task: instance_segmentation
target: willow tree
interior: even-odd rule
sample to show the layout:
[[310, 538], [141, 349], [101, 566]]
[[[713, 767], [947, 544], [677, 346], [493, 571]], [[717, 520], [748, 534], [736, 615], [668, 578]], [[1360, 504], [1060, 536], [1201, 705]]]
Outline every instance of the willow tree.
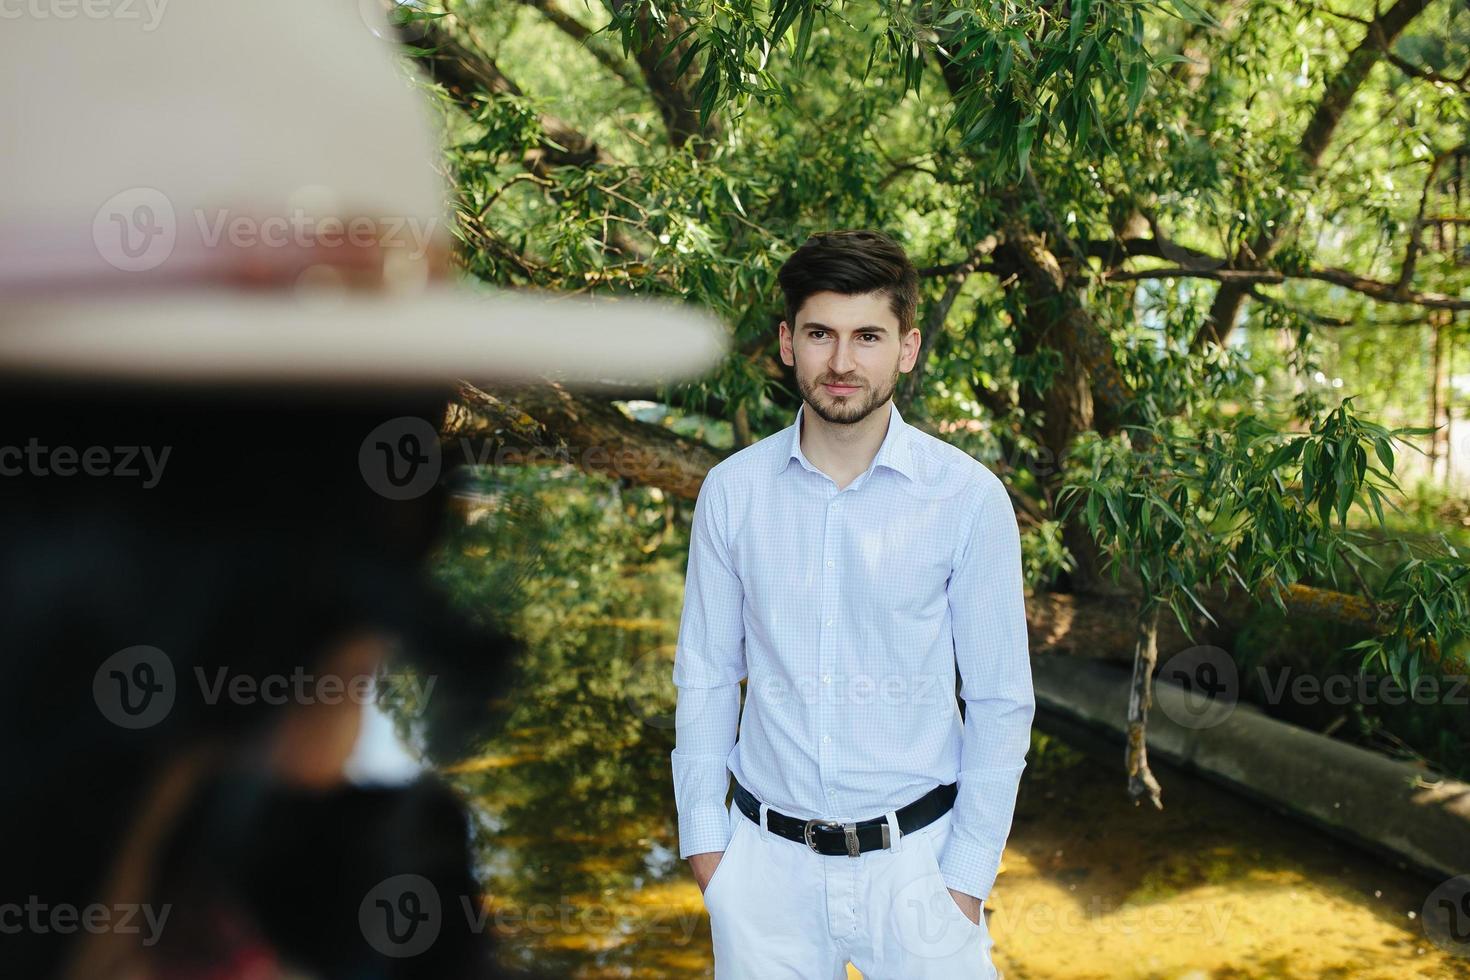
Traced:
[[[1185, 0], [1042, 0], [835, 3], [831, 0], [571, 1], [464, 0], [396, 7], [408, 51], [442, 99], [464, 270], [506, 287], [680, 296], [715, 310], [732, 330], [731, 356], [710, 376], [671, 389], [464, 386], [445, 436], [483, 441], [509, 459], [548, 446], [581, 465], [692, 500], [704, 473], [722, 455], [786, 424], [799, 401], [776, 352], [777, 266], [814, 229], [878, 226], [899, 237], [922, 270], [924, 357], [900, 390], [907, 417], [943, 433], [992, 466], [1010, 489], [1031, 558], [1033, 628], [1053, 647], [1135, 646], [1140, 741], [1157, 635], [1136, 630], [1165, 603], [1186, 636], [1194, 615], [1225, 624], [1254, 602], [1360, 624], [1376, 636], [1362, 650], [1397, 673], [1441, 668], [1465, 637], [1466, 564], [1445, 548], [1372, 576], [1344, 521], [1351, 506], [1378, 511], [1386, 498], [1369, 490], [1364, 444], [1385, 473], [1408, 431], [1375, 426], [1315, 379], [1325, 346], [1349, 337], [1397, 345], [1421, 342], [1428, 323], [1463, 345], [1467, 274], [1461, 187], [1467, 156], [1470, 12], [1453, 0], [1398, 0], [1373, 6], [1237, 0], [1201, 6]], [[1176, 497], [1179, 523], [1199, 533], [1176, 538], [1115, 508], [1130, 492], [1126, 467], [1101, 467], [1099, 459], [1151, 458], [1178, 441], [1213, 446], [1257, 475], [1241, 505], [1276, 533], [1263, 553], [1259, 535], [1216, 542], [1209, 560], [1179, 561], [1169, 551], [1187, 537], [1207, 541], [1225, 490], [1198, 485]], [[1278, 519], [1301, 511], [1330, 476], [1336, 523]], [[1282, 455], [1293, 431], [1323, 432], [1330, 422], [1342, 438]], [[636, 420], [625, 407], [636, 399], [669, 407], [660, 424]], [[1095, 598], [1121, 589], [1137, 600], [1132, 617]], [[1067, 486], [1093, 493], [1103, 506], [1062, 507]], [[1117, 555], [1130, 555], [1125, 582], [1103, 573]]]

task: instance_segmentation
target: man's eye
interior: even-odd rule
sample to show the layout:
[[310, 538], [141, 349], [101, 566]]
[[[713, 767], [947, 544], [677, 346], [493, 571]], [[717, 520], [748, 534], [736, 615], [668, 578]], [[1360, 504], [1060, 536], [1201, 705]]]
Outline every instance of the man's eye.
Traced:
[[878, 338], [876, 334], [869, 333], [864, 335], [863, 336], [872, 340], [876, 341]]

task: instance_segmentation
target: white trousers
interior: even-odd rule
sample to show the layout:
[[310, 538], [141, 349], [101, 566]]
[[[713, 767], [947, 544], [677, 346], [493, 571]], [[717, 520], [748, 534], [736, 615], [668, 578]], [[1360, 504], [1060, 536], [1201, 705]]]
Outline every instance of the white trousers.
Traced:
[[762, 804], [760, 827], [732, 805], [728, 808], [733, 836], [703, 895], [711, 922], [715, 980], [845, 980], [849, 961], [869, 980], [994, 980], [998, 975], [989, 955], [993, 944], [982, 912], [980, 925], [970, 921], [951, 896], [941, 876], [938, 861], [950, 833], [951, 811], [905, 836], [900, 835], [894, 811], [888, 813], [891, 847], [862, 853], [857, 857], [823, 855], [765, 829], [766, 804]]

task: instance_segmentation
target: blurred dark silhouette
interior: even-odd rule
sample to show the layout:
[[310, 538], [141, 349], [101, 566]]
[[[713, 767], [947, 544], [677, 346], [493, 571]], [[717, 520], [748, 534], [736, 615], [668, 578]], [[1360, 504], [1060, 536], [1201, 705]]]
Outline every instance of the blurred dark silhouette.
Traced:
[[[306, 392], [38, 384], [5, 384], [0, 399], [0, 447], [107, 449], [117, 461], [130, 446], [168, 455], [153, 486], [125, 473], [63, 475], [34, 461], [8, 467], [0, 482], [0, 627], [3, 631], [0, 737], [10, 756], [4, 781], [5, 903], [37, 910], [28, 926], [0, 936], [6, 975], [22, 977], [272, 977], [287, 969], [320, 978], [497, 977], [472, 866], [470, 821], [462, 801], [433, 778], [404, 787], [354, 788], [339, 777], [341, 731], [356, 732], [337, 707], [234, 696], [215, 679], [348, 675], [373, 670], [386, 650], [472, 675], [491, 693], [518, 645], [506, 633], [465, 627], [427, 583], [424, 565], [443, 521], [443, 486], [406, 501], [375, 494], [358, 467], [363, 438], [383, 421], [406, 415], [437, 422], [444, 404], [441, 392]], [[372, 889], [400, 874], [430, 883], [440, 902], [435, 940], [421, 953], [377, 946], [360, 915]], [[114, 653], [142, 646], [162, 652], [172, 669], [171, 708], [154, 723], [130, 729], [105, 708], [108, 678], [93, 683]], [[112, 924], [140, 904], [168, 914], [159, 927], [87, 929], [48, 914], [101, 906]]]

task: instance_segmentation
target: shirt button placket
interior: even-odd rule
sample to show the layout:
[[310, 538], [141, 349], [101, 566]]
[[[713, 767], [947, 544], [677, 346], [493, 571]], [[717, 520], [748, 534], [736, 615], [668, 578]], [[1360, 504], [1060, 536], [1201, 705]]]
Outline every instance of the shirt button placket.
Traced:
[[832, 742], [831, 734], [835, 708], [830, 694], [835, 639], [836, 606], [839, 594], [839, 579], [835, 564], [836, 546], [840, 538], [836, 524], [842, 493], [832, 488], [829, 493], [826, 511], [824, 533], [825, 563], [824, 585], [821, 613], [821, 638], [818, 669], [821, 674], [822, 684], [818, 694], [818, 717], [821, 734], [819, 745], [819, 772], [824, 786], [828, 815], [832, 813], [836, 795], [835, 790], [825, 786], [827, 778]]

